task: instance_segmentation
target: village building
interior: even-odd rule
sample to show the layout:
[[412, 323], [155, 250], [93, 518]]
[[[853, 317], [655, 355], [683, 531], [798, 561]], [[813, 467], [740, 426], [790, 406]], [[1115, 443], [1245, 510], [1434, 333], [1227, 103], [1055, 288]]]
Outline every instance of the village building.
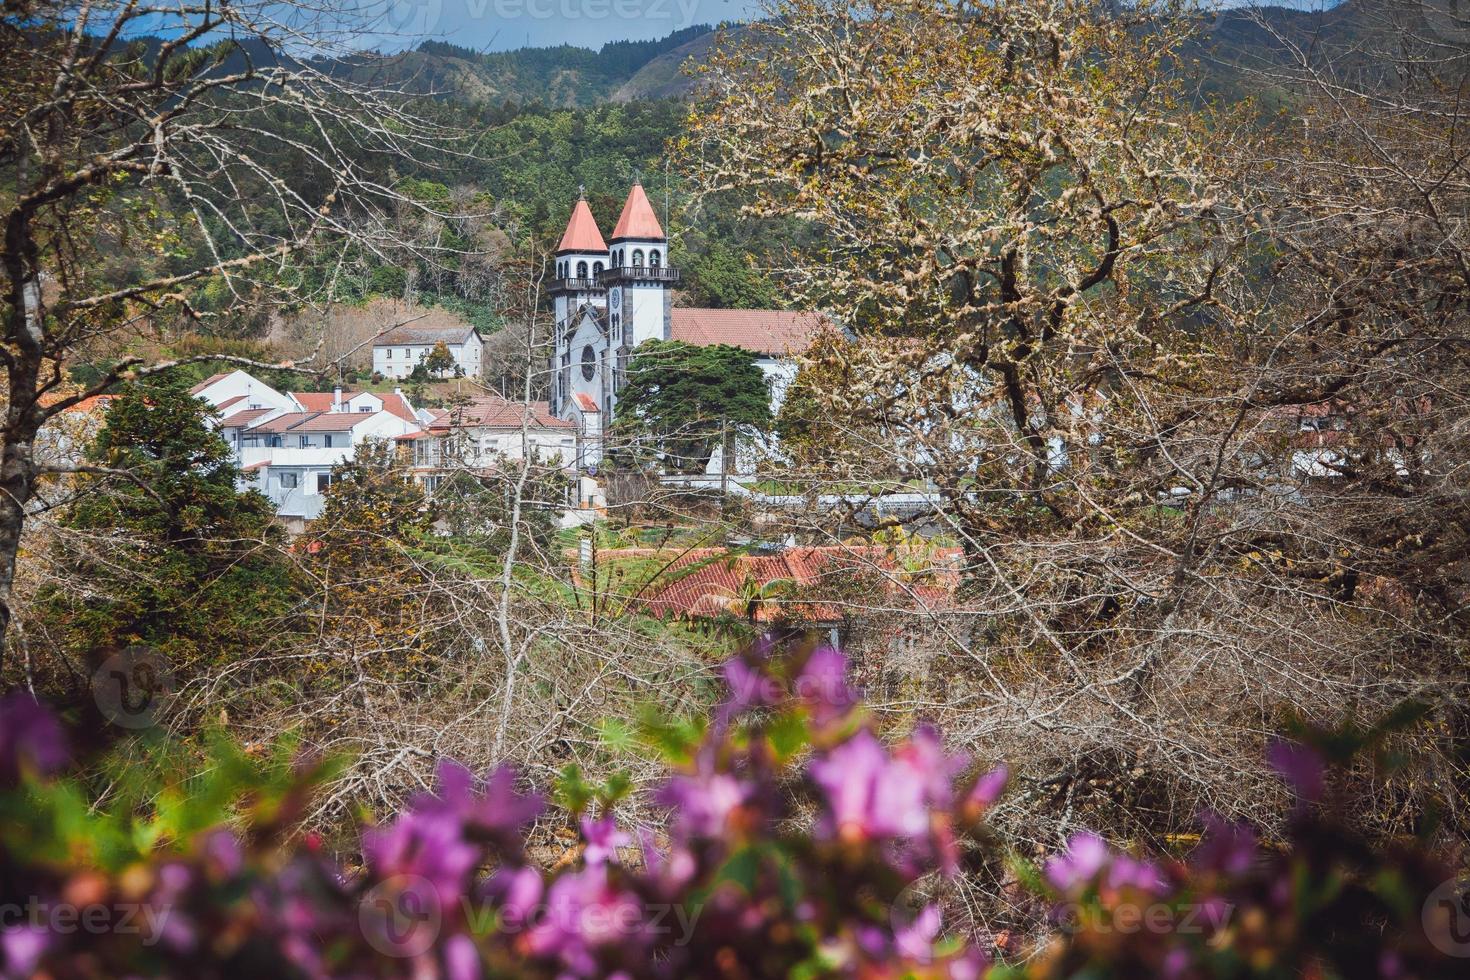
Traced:
[[460, 376], [478, 379], [482, 374], [484, 343], [477, 329], [470, 325], [461, 323], [444, 325], [409, 323], [386, 331], [374, 339], [372, 366], [374, 373], [384, 378], [399, 380], [406, 378], [425, 362], [436, 346], [442, 343], [453, 358], [455, 368], [434, 372], [436, 377]]
[[[778, 409], [796, 372], [795, 356], [805, 352], [826, 322], [818, 313], [768, 310], [724, 310], [673, 306], [674, 291], [681, 273], [668, 262], [668, 239], [640, 183], [634, 183], [609, 240], [604, 240], [584, 196], [576, 202], [556, 254], [555, 278], [550, 285], [555, 321], [550, 408], [554, 415], [577, 424], [583, 446], [582, 467], [595, 466], [601, 458], [603, 433], [611, 426], [632, 353], [647, 340], [672, 340], [700, 346], [727, 344], [752, 351], [770, 386], [774, 410]], [[724, 461], [719, 453], [710, 461], [711, 472], [718, 472]]]
[[526, 404], [488, 393], [453, 408], [431, 410], [430, 417], [419, 430], [396, 437], [411, 455], [413, 477], [432, 493], [448, 474], [458, 470], [489, 471], [508, 462], [519, 464], [527, 459], [536, 464], [560, 468], [574, 467], [578, 456], [576, 423], [552, 415], [546, 402], [537, 401]]

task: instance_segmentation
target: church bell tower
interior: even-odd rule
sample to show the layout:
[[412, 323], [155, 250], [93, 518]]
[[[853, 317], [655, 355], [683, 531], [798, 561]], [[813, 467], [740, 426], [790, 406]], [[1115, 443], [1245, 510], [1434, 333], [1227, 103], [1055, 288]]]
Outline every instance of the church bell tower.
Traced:
[[[609, 251], [585, 198], [585, 193], [580, 193], [555, 255], [555, 274], [549, 287], [553, 302], [555, 324], [550, 407], [553, 413], [560, 413], [577, 388], [585, 387], [579, 383], [580, 353], [573, 350], [581, 312], [589, 306], [601, 308], [605, 304], [607, 292], [601, 281], [609, 259]], [[602, 392], [596, 392], [593, 399], [600, 405], [603, 400]]]
[[620, 387], [628, 353], [645, 341], [671, 339], [672, 288], [679, 282], [679, 272], [669, 265], [667, 237], [641, 184], [635, 180], [611, 237], [609, 269], [601, 277], [607, 288], [610, 347], [618, 354], [615, 389]]

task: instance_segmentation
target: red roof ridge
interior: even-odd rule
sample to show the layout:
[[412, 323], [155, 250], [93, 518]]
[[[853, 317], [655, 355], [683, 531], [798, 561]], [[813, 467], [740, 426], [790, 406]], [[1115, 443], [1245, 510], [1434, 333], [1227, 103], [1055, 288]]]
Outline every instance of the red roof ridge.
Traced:
[[640, 182], [635, 181], [630, 191], [612, 235], [612, 240], [627, 239], [651, 239], [664, 240], [666, 236]]
[[608, 248], [584, 197], [579, 197], [570, 217], [557, 251], [561, 252], [577, 252], [606, 253]]

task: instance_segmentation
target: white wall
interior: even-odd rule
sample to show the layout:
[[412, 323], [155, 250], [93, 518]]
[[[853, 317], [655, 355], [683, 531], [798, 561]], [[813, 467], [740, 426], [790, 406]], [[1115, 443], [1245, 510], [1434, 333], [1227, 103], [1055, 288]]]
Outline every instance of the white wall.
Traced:
[[[384, 377], [398, 379], [406, 378], [434, 348], [436, 344], [375, 345], [373, 351], [373, 370]], [[477, 334], [472, 333], [464, 344], [445, 344], [466, 377], [479, 378], [482, 370], [483, 342]]]
[[287, 411], [295, 410], [295, 404], [289, 397], [279, 392], [242, 370], [235, 370], [195, 395], [215, 407], [230, 399], [243, 395], [245, 400], [230, 407], [229, 412], [244, 410], [248, 408], [271, 408]]

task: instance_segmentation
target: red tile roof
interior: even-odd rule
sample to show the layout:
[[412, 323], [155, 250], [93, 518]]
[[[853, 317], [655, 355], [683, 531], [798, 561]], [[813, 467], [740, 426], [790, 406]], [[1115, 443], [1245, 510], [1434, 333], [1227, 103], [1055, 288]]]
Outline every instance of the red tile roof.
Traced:
[[[294, 391], [287, 393], [300, 404], [304, 410], [315, 412], [328, 412], [333, 408], [334, 392], [302, 392]], [[341, 397], [344, 403], [359, 392], [343, 390]]]
[[558, 248], [558, 253], [574, 252], [591, 253], [607, 253], [608, 249], [585, 198], [580, 198], [575, 205]]
[[666, 236], [640, 183], [634, 182], [611, 237], [615, 242], [621, 239], [648, 239], [663, 240]]
[[229, 376], [229, 373], [218, 373], [193, 386], [190, 390], [190, 394], [194, 395], [198, 395], [211, 386]]
[[382, 396], [384, 410], [404, 420], [419, 425], [420, 420], [406, 396], [399, 390]]
[[726, 344], [765, 354], [781, 356], [804, 353], [828, 322], [820, 313], [765, 310], [722, 310], [685, 307], [671, 309], [671, 339], [699, 346]]
[[584, 393], [575, 393], [574, 398], [580, 409], [585, 412], [596, 412], [601, 411], [595, 401], [588, 395]]
[[529, 410], [529, 422], [532, 427], [547, 428], [575, 428], [574, 424], [551, 415], [547, 402], [535, 401], [528, 403], [515, 402], [495, 395], [482, 395], [460, 408], [435, 413], [435, 418], [430, 424], [432, 429], [445, 430], [455, 425], [477, 427], [517, 429], [521, 428], [523, 415]]
[[276, 433], [284, 432], [312, 417], [317, 413], [303, 412], [284, 413], [270, 420], [249, 427], [255, 432]]
[[87, 397], [66, 409], [67, 413], [88, 413], [106, 409], [110, 402], [120, 397], [119, 395], [101, 394]]
[[244, 426], [275, 410], [270, 408], [262, 408], [260, 409], [249, 409], [236, 412], [223, 419], [220, 427], [237, 427]]
[[226, 409], [240, 402], [245, 400], [247, 396], [242, 395], [240, 396], [235, 396], [226, 400], [215, 406], [216, 411], [223, 413]]
[[291, 432], [346, 432], [366, 420], [372, 418], [375, 413], [335, 412], [324, 412], [311, 415], [289, 428]]
[[643, 609], [653, 615], [686, 618], [745, 614], [738, 608], [741, 591], [749, 582], [765, 586], [779, 580], [789, 580], [796, 586], [792, 596], [771, 596], [756, 609], [756, 620], [766, 622], [784, 618], [826, 623], [843, 618], [844, 610], [833, 601], [823, 601], [819, 587], [842, 584], [856, 576], [876, 573], [885, 577], [879, 588], [888, 601], [916, 603], [931, 608], [948, 603], [958, 583], [959, 548], [943, 548], [928, 552], [912, 549], [890, 549], [878, 546], [793, 547], [771, 555], [732, 554], [721, 548], [692, 549], [682, 553], [657, 549], [620, 549], [598, 553], [600, 563], [629, 559], [665, 558], [662, 574], [673, 581], [638, 602]]

